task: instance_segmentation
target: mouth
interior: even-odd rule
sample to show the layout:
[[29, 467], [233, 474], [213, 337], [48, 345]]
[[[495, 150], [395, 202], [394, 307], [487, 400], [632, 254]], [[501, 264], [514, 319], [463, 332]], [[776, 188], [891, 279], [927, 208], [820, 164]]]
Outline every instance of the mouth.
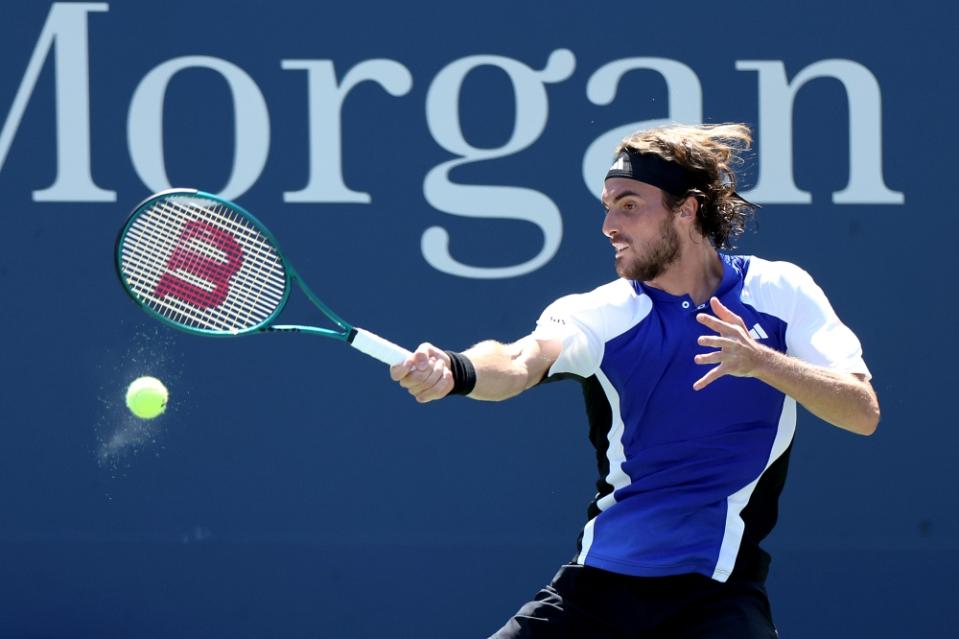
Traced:
[[630, 248], [628, 244], [614, 244], [613, 247], [615, 256], [619, 256]]

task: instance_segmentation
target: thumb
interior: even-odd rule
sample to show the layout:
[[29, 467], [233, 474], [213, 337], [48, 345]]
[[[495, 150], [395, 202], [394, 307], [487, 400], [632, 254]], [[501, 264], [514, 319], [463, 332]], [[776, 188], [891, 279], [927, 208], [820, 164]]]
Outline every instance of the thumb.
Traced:
[[395, 364], [390, 367], [390, 376], [393, 381], [398, 381], [402, 379], [407, 375], [408, 375], [412, 367], [412, 360], [409, 358], [399, 363]]

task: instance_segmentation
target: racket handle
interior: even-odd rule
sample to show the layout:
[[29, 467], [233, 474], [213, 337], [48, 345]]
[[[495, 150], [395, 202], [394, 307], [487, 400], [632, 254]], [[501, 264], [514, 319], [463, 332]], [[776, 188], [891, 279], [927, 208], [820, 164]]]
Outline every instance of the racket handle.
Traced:
[[352, 347], [386, 364], [393, 365], [401, 362], [413, 354], [409, 351], [371, 332], [354, 326], [354, 333], [349, 342]]

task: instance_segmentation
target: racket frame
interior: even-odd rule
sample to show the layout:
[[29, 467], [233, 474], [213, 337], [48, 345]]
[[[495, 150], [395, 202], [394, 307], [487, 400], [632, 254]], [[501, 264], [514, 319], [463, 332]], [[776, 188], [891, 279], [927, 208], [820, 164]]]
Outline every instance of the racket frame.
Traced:
[[[281, 250], [275, 237], [259, 219], [238, 204], [196, 189], [174, 188], [155, 193], [138, 204], [128, 216], [117, 237], [115, 247], [115, 271], [125, 291], [141, 309], [157, 320], [180, 331], [206, 336], [227, 337], [267, 332], [295, 332], [312, 334], [334, 339], [352, 344], [358, 330], [344, 320], [311, 291], [298, 274]], [[285, 286], [280, 302], [269, 316], [254, 326], [233, 332], [188, 326], [170, 320], [152, 308], [147, 301], [133, 291], [124, 278], [122, 267], [123, 260], [122, 249], [124, 240], [132, 225], [145, 210], [157, 202], [176, 196], [181, 196], [209, 200], [218, 205], [224, 206], [242, 216], [269, 240], [281, 263], [285, 276]], [[294, 281], [306, 296], [337, 328], [333, 329], [306, 325], [272, 324], [285, 308], [290, 296]]]

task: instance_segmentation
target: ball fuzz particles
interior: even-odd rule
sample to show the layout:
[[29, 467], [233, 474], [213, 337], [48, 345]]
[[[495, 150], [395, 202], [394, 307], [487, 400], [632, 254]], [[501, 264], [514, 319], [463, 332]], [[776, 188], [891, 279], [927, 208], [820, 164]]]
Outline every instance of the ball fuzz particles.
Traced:
[[143, 376], [133, 381], [126, 390], [126, 404], [129, 410], [137, 417], [141, 419], [152, 419], [162, 414], [166, 407], [169, 395], [168, 390], [159, 379], [149, 376]]

